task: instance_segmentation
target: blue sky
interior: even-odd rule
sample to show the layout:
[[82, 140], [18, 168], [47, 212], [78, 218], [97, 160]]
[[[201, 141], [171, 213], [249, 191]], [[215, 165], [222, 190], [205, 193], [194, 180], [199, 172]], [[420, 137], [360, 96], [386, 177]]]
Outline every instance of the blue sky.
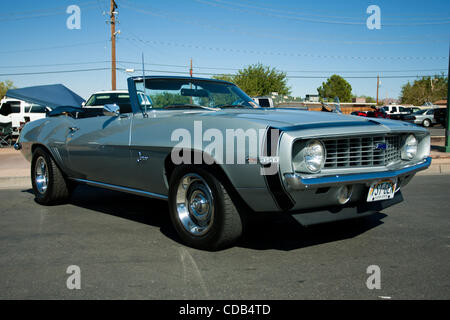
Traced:
[[[350, 78], [382, 76], [380, 97], [398, 97], [402, 85], [415, 78], [382, 78], [393, 76], [411, 76], [447, 73], [450, 35], [450, 2], [440, 0], [418, 1], [341, 1], [319, 0], [314, 1], [268, 0], [172, 0], [157, 1], [130, 0], [119, 0], [117, 55], [119, 68], [141, 68], [132, 62], [141, 61], [141, 52], [145, 53], [146, 69], [159, 71], [146, 74], [164, 74], [168, 71], [188, 73], [188, 67], [178, 67], [166, 65], [187, 66], [192, 57], [194, 66], [194, 75], [209, 77], [198, 73], [232, 73], [236, 69], [259, 62], [289, 73], [289, 85], [294, 95], [303, 96], [308, 93], [316, 94], [324, 78], [292, 78], [297, 77], [325, 77], [334, 73], [343, 75], [350, 83], [354, 94], [376, 96], [376, 78]], [[0, 5], [0, 27], [2, 31], [2, 45], [0, 49], [0, 81], [10, 79], [18, 87], [43, 84], [62, 83], [86, 98], [94, 91], [111, 88], [110, 70], [34, 75], [10, 75], [20, 73], [98, 68], [109, 68], [110, 50], [108, 16], [102, 14], [109, 11], [109, 0], [47, 1], [20, 0], [16, 1], [2, 1]], [[81, 7], [81, 30], [70, 30], [65, 26], [68, 15], [65, 10], [71, 3]], [[366, 25], [368, 5], [378, 5], [381, 11], [381, 30], [369, 30]], [[130, 74], [118, 71], [118, 88], [126, 88], [126, 79]]]

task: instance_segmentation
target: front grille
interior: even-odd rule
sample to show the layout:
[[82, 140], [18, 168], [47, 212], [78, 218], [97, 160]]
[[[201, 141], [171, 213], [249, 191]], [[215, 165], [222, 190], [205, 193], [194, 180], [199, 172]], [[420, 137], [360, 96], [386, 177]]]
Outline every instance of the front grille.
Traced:
[[[365, 137], [359, 137], [332, 139], [323, 139], [326, 148], [327, 154], [325, 165], [325, 169], [342, 168], [365, 167], [386, 166], [401, 159], [401, 136], [367, 136]], [[386, 145], [386, 149], [379, 148], [375, 147], [379, 144], [381, 145]]]

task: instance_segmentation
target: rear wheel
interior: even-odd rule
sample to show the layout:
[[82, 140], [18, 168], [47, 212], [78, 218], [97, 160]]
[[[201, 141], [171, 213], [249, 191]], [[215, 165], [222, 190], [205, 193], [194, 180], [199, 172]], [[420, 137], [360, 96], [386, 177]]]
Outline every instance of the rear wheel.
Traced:
[[431, 125], [431, 121], [428, 119], [423, 120], [423, 123], [422, 123], [424, 127], [430, 127]]
[[201, 249], [212, 250], [220, 249], [231, 245], [239, 238], [242, 233], [242, 222], [239, 214], [228, 193], [222, 183], [218, 180], [208, 171], [202, 168], [194, 166], [182, 166], [176, 168], [173, 173], [170, 180], [169, 195], [169, 206], [170, 216], [174, 227], [182, 240], [189, 246]]
[[46, 151], [41, 148], [37, 148], [34, 152], [31, 164], [31, 175], [33, 191], [37, 202], [44, 205], [49, 205], [61, 203], [67, 201], [73, 188], [72, 184], [65, 178], [53, 159]]

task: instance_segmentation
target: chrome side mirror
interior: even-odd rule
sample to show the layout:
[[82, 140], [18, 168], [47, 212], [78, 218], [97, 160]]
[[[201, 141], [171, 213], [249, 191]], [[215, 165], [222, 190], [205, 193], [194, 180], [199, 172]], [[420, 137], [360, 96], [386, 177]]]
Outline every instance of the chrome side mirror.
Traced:
[[115, 117], [119, 116], [120, 112], [120, 107], [116, 104], [105, 104], [103, 108], [103, 115], [106, 116], [111, 116]]

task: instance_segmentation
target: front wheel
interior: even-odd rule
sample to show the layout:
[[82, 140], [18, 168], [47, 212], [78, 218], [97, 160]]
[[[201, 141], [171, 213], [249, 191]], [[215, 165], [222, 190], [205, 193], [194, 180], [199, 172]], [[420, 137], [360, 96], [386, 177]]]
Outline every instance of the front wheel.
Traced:
[[170, 179], [169, 194], [169, 210], [171, 219], [175, 229], [182, 240], [189, 246], [200, 249], [215, 250], [223, 248], [231, 245], [239, 238], [242, 233], [242, 223], [240, 215], [223, 185], [208, 171], [202, 168], [194, 166], [182, 166], [175, 169]]
[[51, 205], [61, 203], [67, 201], [73, 188], [69, 181], [67, 181], [53, 159], [50, 154], [41, 148], [37, 148], [34, 152], [31, 164], [31, 175], [33, 191], [35, 195], [36, 202], [45, 205]]

